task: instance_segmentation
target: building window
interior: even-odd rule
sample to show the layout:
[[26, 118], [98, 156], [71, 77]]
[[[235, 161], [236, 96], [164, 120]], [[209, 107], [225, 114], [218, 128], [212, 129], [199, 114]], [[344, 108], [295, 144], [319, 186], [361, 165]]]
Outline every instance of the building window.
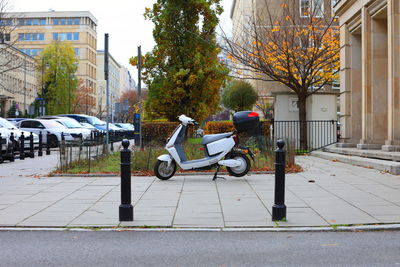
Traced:
[[75, 55], [78, 56], [79, 56], [79, 48], [74, 48], [75, 52]]
[[46, 25], [46, 20], [44, 19], [40, 19], [40, 25]]
[[53, 40], [68, 41], [75, 41], [79, 40], [79, 33], [53, 33]]
[[42, 51], [43, 53], [43, 49], [21, 49], [22, 52], [30, 56], [38, 56]]
[[43, 41], [44, 39], [44, 33], [19, 33], [18, 38], [19, 41]]
[[310, 7], [310, 0], [300, 0], [300, 16], [303, 17], [309, 17]]
[[315, 15], [315, 17], [323, 17], [324, 13], [324, 0], [313, 0], [313, 11]]
[[324, 0], [300, 0], [300, 16], [303, 17], [308, 17], [310, 16], [310, 12], [312, 12], [313, 16], [316, 17], [323, 17], [324, 13]]
[[53, 19], [53, 25], [59, 25], [59, 20], [57, 19]]
[[10, 34], [6, 34], [0, 33], [0, 41], [1, 43], [5, 42], [9, 42], [11, 38], [10, 39]]
[[2, 19], [4, 20], [0, 20], [0, 26], [11, 26], [12, 24], [12, 20], [8, 19]]

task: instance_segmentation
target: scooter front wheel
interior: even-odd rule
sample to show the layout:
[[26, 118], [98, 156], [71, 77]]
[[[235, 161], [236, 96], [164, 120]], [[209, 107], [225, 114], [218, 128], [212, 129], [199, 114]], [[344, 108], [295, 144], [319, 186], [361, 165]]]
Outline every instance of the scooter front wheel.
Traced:
[[156, 177], [162, 180], [167, 180], [169, 179], [175, 174], [176, 170], [176, 164], [173, 160], [168, 168], [168, 162], [164, 161], [158, 160], [156, 164], [155, 165], [154, 170]]
[[226, 167], [229, 174], [236, 177], [241, 177], [245, 175], [249, 172], [251, 165], [250, 161], [246, 155], [237, 153], [235, 153], [228, 156], [228, 158], [240, 161], [241, 163], [241, 165], [237, 167]]

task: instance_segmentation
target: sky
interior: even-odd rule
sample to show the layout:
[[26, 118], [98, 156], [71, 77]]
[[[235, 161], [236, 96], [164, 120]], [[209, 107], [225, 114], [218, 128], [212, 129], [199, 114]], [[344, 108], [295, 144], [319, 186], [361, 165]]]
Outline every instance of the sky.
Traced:
[[[151, 51], [155, 44], [152, 35], [153, 23], [144, 19], [143, 14], [146, 7], [151, 7], [156, 0], [116, 0], [112, 1], [92, 0], [34, 0], [8, 0], [12, 6], [10, 11], [19, 12], [48, 11], [52, 9], [56, 11], [89, 11], [98, 19], [97, 38], [97, 49], [104, 49], [104, 34], [109, 32], [109, 50], [112, 56], [121, 64], [128, 67], [135, 81], [137, 81], [137, 72], [135, 67], [129, 65], [129, 58], [137, 55], [137, 48], [140, 44], [142, 48], [142, 54]], [[222, 0], [221, 2], [224, 8], [224, 12], [220, 19], [220, 26], [228, 30], [232, 22], [229, 17], [231, 7], [233, 0]]]

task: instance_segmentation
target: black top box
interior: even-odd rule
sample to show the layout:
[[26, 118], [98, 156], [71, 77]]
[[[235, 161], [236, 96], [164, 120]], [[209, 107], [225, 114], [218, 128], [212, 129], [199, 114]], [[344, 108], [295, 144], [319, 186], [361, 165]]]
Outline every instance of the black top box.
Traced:
[[260, 122], [258, 113], [251, 111], [239, 111], [241, 112], [236, 112], [233, 116], [233, 122], [234, 126], [238, 133], [247, 132], [245, 133], [252, 134], [256, 134], [260, 126]]

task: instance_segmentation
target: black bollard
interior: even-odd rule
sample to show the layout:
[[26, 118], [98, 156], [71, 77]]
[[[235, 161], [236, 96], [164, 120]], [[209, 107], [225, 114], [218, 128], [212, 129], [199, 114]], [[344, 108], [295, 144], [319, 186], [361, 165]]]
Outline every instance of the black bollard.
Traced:
[[46, 137], [46, 155], [50, 155], [51, 154], [50, 145], [50, 141], [49, 143], [50, 139], [50, 134], [51, 133], [47, 132]]
[[[3, 139], [1, 135], [1, 132], [0, 134], [0, 163], [4, 162], [3, 161], [3, 156], [2, 158], [3, 151], [2, 153], [3, 148], [2, 150], [3, 146]], [[6, 140], [5, 138], [4, 140]]]
[[43, 135], [41, 131], [40, 130], [39, 137], [39, 142], [38, 155], [39, 157], [43, 156], [43, 148], [42, 145], [43, 147], [43, 142], [42, 138], [43, 140]]
[[133, 221], [133, 207], [131, 204], [131, 150], [127, 147], [129, 147], [129, 141], [125, 139], [122, 142], [123, 149], [121, 151], [121, 164], [120, 162], [121, 170], [121, 204], [119, 207], [119, 221]]
[[33, 134], [34, 133], [30, 132], [30, 158], [34, 158], [35, 157], [34, 152], [34, 139]]
[[10, 162], [14, 162], [15, 160], [15, 155], [14, 151], [15, 141], [14, 133], [12, 132], [11, 131], [10, 140], [11, 144], [10, 159], [9, 158]]
[[24, 134], [22, 131], [20, 138], [20, 160], [25, 160], [25, 150], [24, 152], [25, 138]]
[[285, 157], [286, 151], [283, 149], [285, 144], [284, 140], [278, 140], [277, 143], [278, 148], [275, 150], [276, 154], [275, 167], [275, 191], [274, 204], [272, 208], [272, 220], [275, 221], [282, 220], [286, 218], [286, 207], [284, 202], [285, 200]]

